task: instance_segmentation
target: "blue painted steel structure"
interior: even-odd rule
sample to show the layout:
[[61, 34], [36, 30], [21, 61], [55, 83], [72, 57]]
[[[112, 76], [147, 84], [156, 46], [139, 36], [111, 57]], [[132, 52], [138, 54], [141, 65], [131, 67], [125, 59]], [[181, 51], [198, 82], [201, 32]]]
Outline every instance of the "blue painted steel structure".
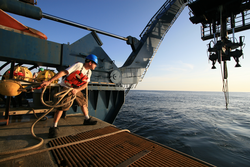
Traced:
[[[34, 65], [34, 67], [40, 66], [55, 67], [59, 71], [64, 69], [78, 61], [84, 61], [85, 57], [90, 54], [98, 55], [98, 67], [93, 71], [88, 88], [88, 96], [89, 102], [88, 104], [90, 115], [94, 116], [102, 120], [112, 123], [123, 105], [126, 93], [143, 78], [150, 63], [165, 35], [186, 5], [186, 0], [167, 0], [157, 13], [153, 17], [143, 32], [143, 34], [140, 40], [130, 36], [125, 38], [96, 29], [89, 29], [89, 27], [63, 19], [46, 14], [41, 13], [36, 6], [34, 10], [30, 10], [31, 5], [16, 0], [0, 0], [0, 8], [6, 11], [37, 19], [41, 19], [41, 15], [45, 18], [53, 20], [81, 28], [93, 31], [72, 44], [61, 44], [3, 29], [0, 28], [0, 61], [29, 64]], [[122, 67], [118, 68], [102, 48], [102, 42], [98, 37], [97, 33], [108, 35], [112, 37], [124, 40], [132, 47], [132, 52], [128, 59]], [[71, 112], [80, 112], [80, 108], [72, 105]], [[25, 11], [27, 4], [29, 10], [28, 15]]]
[[[140, 36], [140, 40], [130, 36], [125, 38], [77, 23], [43, 13], [38, 7], [33, 6], [32, 0], [0, 0], [0, 9], [35, 19], [45, 18], [80, 28], [93, 31], [72, 44], [61, 44], [37, 38], [13, 31], [0, 26], [0, 61], [8, 61], [1, 68], [11, 62], [13, 68], [15, 63], [20, 63], [31, 64], [34, 68], [41, 65], [51, 67], [55, 67], [59, 71], [64, 69], [78, 61], [84, 61], [85, 57], [90, 54], [98, 55], [98, 67], [93, 71], [88, 89], [89, 107], [90, 114], [102, 120], [112, 123], [123, 104], [127, 92], [141, 81], [146, 73], [164, 37], [184, 8], [188, 5], [193, 15], [189, 18], [194, 24], [201, 23], [203, 32], [202, 37], [203, 40], [214, 38], [215, 43], [214, 47], [209, 47], [208, 52], [210, 52], [210, 59], [214, 65], [217, 60], [219, 63], [228, 61], [232, 56], [236, 61], [238, 66], [240, 56], [242, 55], [242, 49], [239, 50], [244, 43], [240, 40], [239, 44], [228, 40], [227, 33], [233, 33], [238, 31], [242, 31], [249, 28], [249, 24], [245, 22], [247, 15], [243, 12], [250, 9], [250, 5], [249, 0], [188, 0], [167, 0], [151, 19], [142, 32]], [[102, 48], [102, 43], [97, 34], [98, 33], [106, 35], [126, 41], [131, 46], [132, 51], [128, 58], [122, 67], [118, 68]], [[240, 13], [243, 22], [241, 26], [235, 26], [235, 20]], [[227, 31], [227, 20], [231, 20], [231, 29]], [[75, 106], [72, 106], [71, 112], [81, 110]]]

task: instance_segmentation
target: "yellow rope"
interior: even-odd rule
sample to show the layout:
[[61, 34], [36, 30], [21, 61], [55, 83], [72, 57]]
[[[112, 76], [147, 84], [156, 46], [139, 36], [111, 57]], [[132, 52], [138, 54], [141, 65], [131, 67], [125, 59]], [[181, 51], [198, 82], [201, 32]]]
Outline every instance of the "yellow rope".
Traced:
[[118, 133], [125, 132], [130, 132], [129, 130], [125, 129], [123, 130], [121, 130], [114, 132], [99, 136], [88, 139], [78, 141], [70, 143], [69, 143], [62, 145], [52, 147], [43, 149], [41, 150], [35, 151], [31, 153], [29, 153], [21, 154], [5, 158], [1, 159], [0, 162], [0, 163], [6, 161], [15, 159], [23, 157], [32, 155], [48, 151], [61, 148], [73, 145], [82, 143], [98, 139], [109, 136], [114, 135]]
[[[66, 104], [67, 104], [67, 103], [59, 105], [58, 105], [61, 101], [73, 88], [71, 88], [69, 89], [58, 93], [54, 96], [59, 97], [60, 95], [60, 98], [55, 105], [51, 106], [51, 108], [44, 114], [33, 123], [31, 127], [31, 133], [33, 137], [39, 140], [41, 140], [39, 141], [41, 142], [36, 145], [29, 147], [17, 150], [8, 151], [6, 152], [0, 153], [0, 155], [5, 155], [9, 154], [18, 153], [34, 149], [40, 147], [44, 142], [43, 138], [39, 137], [36, 136], [34, 132], [34, 127], [37, 122], [38, 122], [49, 113], [56, 107], [60, 107]], [[47, 105], [43, 100], [43, 95], [47, 87], [45, 87], [42, 92], [41, 96], [41, 100], [44, 105], [49, 106], [51, 105]], [[74, 98], [69, 101], [70, 102], [72, 101], [71, 105], [73, 104], [73, 100], [77, 97], [75, 95]]]

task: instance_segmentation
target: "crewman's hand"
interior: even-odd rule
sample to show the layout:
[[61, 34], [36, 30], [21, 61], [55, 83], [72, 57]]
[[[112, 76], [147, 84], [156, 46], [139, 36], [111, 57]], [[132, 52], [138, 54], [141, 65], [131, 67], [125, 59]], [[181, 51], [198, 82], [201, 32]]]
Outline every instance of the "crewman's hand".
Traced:
[[52, 83], [50, 81], [43, 81], [41, 85], [39, 86], [44, 87], [48, 86]]
[[77, 89], [73, 89], [71, 92], [75, 95], [80, 91]]

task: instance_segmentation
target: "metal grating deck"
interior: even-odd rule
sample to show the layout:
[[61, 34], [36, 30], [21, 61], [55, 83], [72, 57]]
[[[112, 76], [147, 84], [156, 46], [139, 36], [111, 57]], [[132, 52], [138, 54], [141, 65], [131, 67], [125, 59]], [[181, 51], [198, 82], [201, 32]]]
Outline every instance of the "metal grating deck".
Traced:
[[[105, 166], [109, 167], [112, 166], [179, 166], [193, 166], [191, 167], [200, 166], [214, 166], [170, 148], [128, 132], [123, 131], [113, 126], [103, 128], [77, 134], [72, 136], [62, 137], [52, 140], [48, 143], [50, 147], [66, 144], [87, 139], [89, 141], [84, 141], [78, 144], [74, 144], [70, 146], [62, 147], [64, 148], [53, 149], [52, 152], [57, 162], [58, 166], [98, 166], [96, 167]], [[100, 136], [110, 134], [109, 136], [101, 137]], [[117, 134], [112, 134], [114, 131]], [[99, 136], [100, 138], [95, 138]], [[90, 138], [94, 138], [93, 140]]]

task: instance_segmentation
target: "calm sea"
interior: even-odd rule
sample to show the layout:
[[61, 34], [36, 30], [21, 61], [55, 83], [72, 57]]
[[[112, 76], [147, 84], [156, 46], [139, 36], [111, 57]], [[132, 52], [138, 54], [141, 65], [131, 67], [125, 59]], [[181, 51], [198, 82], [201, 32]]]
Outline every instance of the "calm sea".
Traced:
[[227, 111], [225, 107], [225, 100], [223, 92], [194, 92], [172, 91], [151, 91], [132, 90], [128, 94], [124, 105], [114, 123], [118, 128], [127, 129], [134, 133], [149, 139], [160, 143], [180, 151], [220, 167], [241, 166], [250, 166], [250, 93], [243, 93], [229, 92], [229, 105]]

